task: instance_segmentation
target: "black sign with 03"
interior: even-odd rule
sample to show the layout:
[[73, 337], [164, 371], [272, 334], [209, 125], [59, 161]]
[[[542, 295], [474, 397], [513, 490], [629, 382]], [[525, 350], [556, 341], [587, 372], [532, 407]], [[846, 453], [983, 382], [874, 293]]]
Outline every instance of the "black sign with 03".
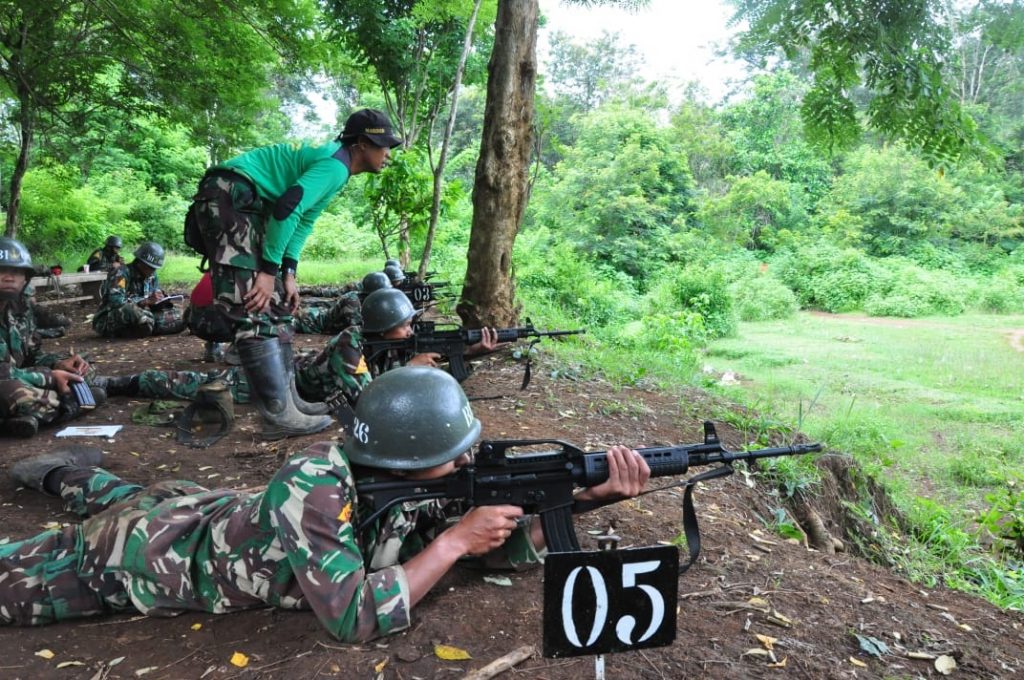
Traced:
[[678, 591], [678, 550], [674, 545], [609, 551], [551, 553], [546, 557], [544, 571], [544, 657], [554, 658], [628, 651], [671, 644], [676, 635], [676, 603]]

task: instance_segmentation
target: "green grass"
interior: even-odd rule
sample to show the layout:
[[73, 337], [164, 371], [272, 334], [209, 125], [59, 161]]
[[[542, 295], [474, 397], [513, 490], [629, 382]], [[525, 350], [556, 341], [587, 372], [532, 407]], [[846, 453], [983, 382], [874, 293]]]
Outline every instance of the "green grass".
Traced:
[[1024, 583], [1018, 574], [1020, 554], [1003, 563], [979, 547], [978, 513], [988, 507], [986, 495], [1013, 486], [1024, 459], [1024, 355], [1010, 347], [1007, 330], [1024, 328], [1024, 317], [971, 314], [958, 317], [905, 320], [860, 319], [843, 315], [827, 317], [802, 313], [792, 320], [742, 324], [737, 337], [712, 342], [705, 359], [717, 374], [732, 370], [743, 379], [738, 386], [712, 386], [713, 390], [762, 414], [762, 420], [798, 423], [803, 431], [834, 449], [852, 453], [867, 471], [882, 482], [909, 518], [917, 540], [907, 543], [900, 537], [889, 537], [886, 547], [893, 563], [915, 578], [930, 582], [941, 579], [953, 587], [980, 594], [1003, 606], [1024, 607]]

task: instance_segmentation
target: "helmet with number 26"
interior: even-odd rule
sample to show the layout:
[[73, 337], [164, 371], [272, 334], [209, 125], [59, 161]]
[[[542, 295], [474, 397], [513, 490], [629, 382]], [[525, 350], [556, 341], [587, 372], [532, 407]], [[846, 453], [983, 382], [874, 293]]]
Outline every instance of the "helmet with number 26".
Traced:
[[475, 417], [467, 398], [460, 385], [449, 373], [435, 368], [407, 366], [388, 371], [372, 381], [362, 392], [355, 408], [355, 419], [352, 434], [345, 442], [344, 449], [350, 461], [364, 466], [397, 470], [420, 470], [448, 463], [470, 449], [481, 431], [480, 421]]

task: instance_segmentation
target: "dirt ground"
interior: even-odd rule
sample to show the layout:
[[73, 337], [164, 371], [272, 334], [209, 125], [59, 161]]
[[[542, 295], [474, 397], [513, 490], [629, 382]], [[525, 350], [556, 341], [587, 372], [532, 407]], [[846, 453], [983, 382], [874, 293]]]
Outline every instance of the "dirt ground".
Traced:
[[[941, 588], [927, 589], [848, 553], [823, 554], [769, 532], [763, 524], [780, 501], [739, 474], [702, 485], [695, 496], [704, 539], [700, 562], [679, 579], [678, 636], [672, 646], [606, 656], [608, 678], [938, 678], [935, 658], [945, 654], [955, 660], [954, 678], [1004, 678], [1024, 676], [1024, 614], [1000, 610], [976, 598]], [[396, 679], [459, 678], [523, 646], [542, 647], [542, 575], [540, 570], [512, 574], [506, 587], [485, 581], [481, 573], [457, 568], [415, 609], [413, 627], [400, 634], [364, 645], [344, 645], [327, 636], [311, 613], [259, 610], [220, 616], [191, 612], [168, 620], [127, 615], [33, 629], [0, 629], [0, 678], [377, 678]], [[473, 402], [488, 438], [562, 438], [594, 451], [618, 442], [639, 446], [700, 441], [702, 417], [712, 410], [710, 397], [698, 392], [672, 393], [616, 388], [600, 380], [576, 381], [553, 377], [542, 355], [527, 391], [518, 391], [523, 368], [504, 352], [480, 362], [465, 387], [470, 397], [502, 397]], [[235, 431], [203, 452], [176, 445], [167, 429], [132, 424], [131, 411], [146, 402], [117, 398], [83, 419], [80, 424], [124, 424], [116, 438], [94, 442], [106, 452], [106, 467], [128, 479], [145, 483], [173, 477], [193, 480], [208, 486], [255, 487], [265, 483], [283, 460], [324, 435], [269, 444], [257, 441], [258, 417], [250, 407], [237, 407]], [[187, 335], [143, 341], [111, 341], [95, 339], [84, 319], [88, 309], [76, 308], [71, 336], [46, 342], [46, 348], [73, 348], [87, 354], [103, 373], [118, 374], [147, 368], [200, 368], [201, 341]], [[589, 531], [614, 526], [625, 547], [654, 545], [675, 538], [681, 531], [681, 495], [673, 489], [577, 517], [577, 533], [585, 549], [596, 547]], [[74, 522], [55, 499], [17, 487], [4, 475], [0, 476], [0, 534], [20, 539], [43, 529], [49, 522]], [[550, 660], [535, 654], [500, 677], [555, 679], [593, 677], [593, 657]], [[0, 466], [60, 444], [49, 429], [30, 441], [0, 439]], [[437, 644], [457, 646], [472, 658], [446, 662], [434, 654]], [[856, 635], [885, 642], [888, 652], [875, 657], [863, 651]], [[739, 434], [719, 422], [718, 429], [727, 446], [740, 447]], [[236, 651], [249, 657], [245, 669], [230, 664]], [[300, 336], [301, 345], [315, 347], [323, 337]], [[774, 638], [772, 658], [758, 635]]]

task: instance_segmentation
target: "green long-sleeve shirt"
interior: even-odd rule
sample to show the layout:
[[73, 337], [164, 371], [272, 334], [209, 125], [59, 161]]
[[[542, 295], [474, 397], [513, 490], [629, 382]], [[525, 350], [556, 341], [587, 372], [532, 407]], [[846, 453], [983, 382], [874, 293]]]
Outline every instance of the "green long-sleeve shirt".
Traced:
[[304, 244], [312, 230], [314, 223], [333, 197], [343, 189], [349, 178], [349, 155], [337, 140], [317, 146], [281, 144], [257, 148], [229, 160], [220, 166], [240, 173], [252, 180], [260, 197], [275, 207], [267, 222], [262, 255], [262, 260], [279, 265], [288, 261], [297, 263]]

